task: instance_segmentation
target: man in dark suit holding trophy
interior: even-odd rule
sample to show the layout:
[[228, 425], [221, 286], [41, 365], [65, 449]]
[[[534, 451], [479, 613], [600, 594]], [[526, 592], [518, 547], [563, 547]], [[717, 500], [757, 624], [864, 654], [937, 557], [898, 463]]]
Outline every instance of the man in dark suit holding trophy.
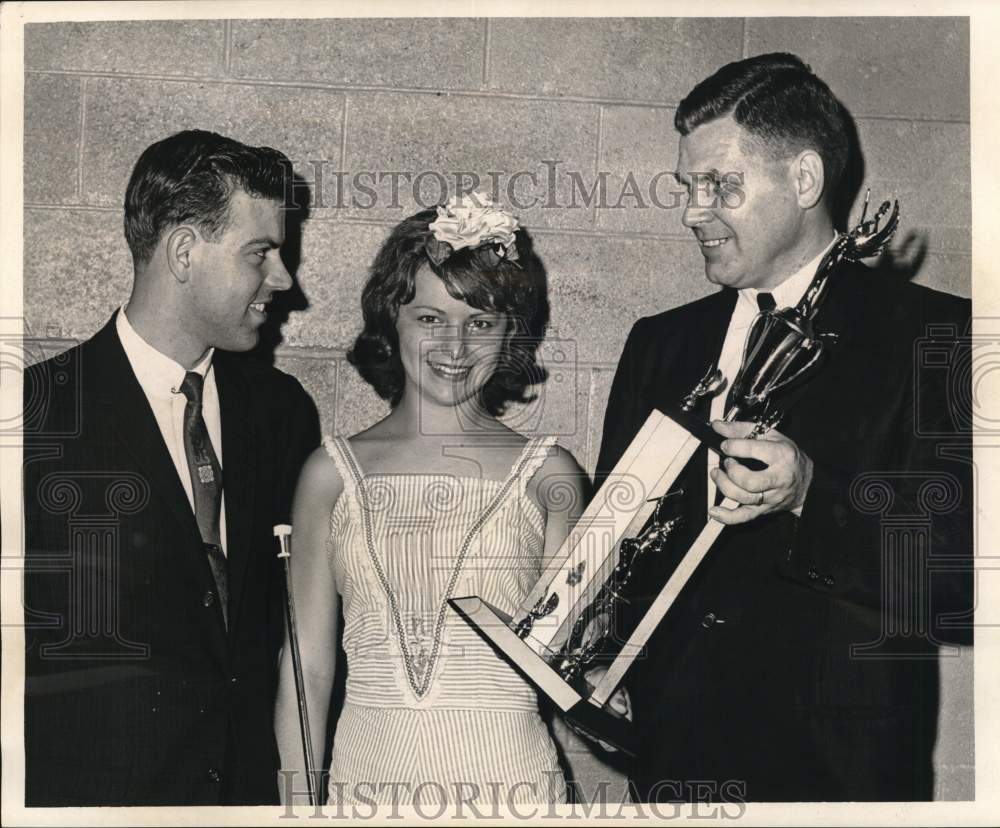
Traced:
[[[678, 405], [711, 366], [718, 366], [728, 384], [695, 411], [723, 436], [726, 461], [702, 447], [672, 487], [684, 489], [685, 530], [671, 553], [646, 563], [660, 585], [709, 518], [727, 525], [625, 678], [642, 742], [632, 778], [643, 801], [704, 799], [753, 801], [920, 800], [933, 797], [932, 751], [936, 734], [939, 648], [944, 638], [955, 636], [970, 605], [972, 456], [961, 402], [969, 391], [956, 364], [969, 355], [958, 339], [968, 333], [970, 303], [853, 262], [835, 267], [815, 317], [816, 329], [828, 335], [818, 369], [775, 404], [785, 412], [777, 427], [750, 441], [751, 422], [723, 422], [749, 327], [762, 310], [797, 306], [836, 240], [833, 215], [851, 152], [851, 119], [823, 81], [793, 55], [772, 53], [729, 64], [696, 86], [675, 112], [680, 141], [677, 176], [689, 193], [683, 220], [699, 241], [708, 280], [722, 289], [703, 299], [637, 322], [629, 335], [611, 388], [597, 473], [607, 477], [653, 408]], [[920, 349], [932, 349], [951, 370], [914, 369]], [[753, 472], [733, 458], [755, 458], [767, 467]]]

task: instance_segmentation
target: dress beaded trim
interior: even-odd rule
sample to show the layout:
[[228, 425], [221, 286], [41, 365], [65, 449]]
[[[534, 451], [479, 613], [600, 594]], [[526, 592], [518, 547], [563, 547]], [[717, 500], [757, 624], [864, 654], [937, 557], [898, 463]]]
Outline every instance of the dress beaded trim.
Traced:
[[442, 631], [448, 606], [467, 554], [475, 537], [494, 515], [511, 492], [517, 490], [518, 481], [527, 480], [544, 461], [556, 438], [552, 436], [530, 439], [487, 507], [466, 534], [452, 569], [448, 583], [437, 613], [430, 656], [419, 658], [421, 665], [415, 668], [416, 659], [408, 646], [403, 621], [396, 595], [387, 577], [376, 547], [371, 505], [364, 481], [364, 474], [346, 438], [338, 436], [325, 441], [327, 450], [336, 449], [335, 460], [340, 459], [350, 476], [351, 492], [346, 489], [349, 481], [345, 480], [345, 497], [355, 492], [361, 501], [361, 516], [367, 550], [378, 580], [388, 600], [410, 688], [418, 700], [424, 698], [430, 686], [441, 645]]

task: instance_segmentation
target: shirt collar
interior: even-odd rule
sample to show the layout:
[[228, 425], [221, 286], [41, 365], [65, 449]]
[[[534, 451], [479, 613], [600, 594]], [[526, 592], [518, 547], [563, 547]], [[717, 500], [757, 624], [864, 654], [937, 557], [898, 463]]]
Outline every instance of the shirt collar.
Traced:
[[[119, 310], [116, 321], [116, 328], [120, 341], [137, 379], [147, 396], [165, 399], [180, 392], [180, 388], [187, 370], [181, 365], [152, 346], [141, 337], [128, 320], [124, 304]], [[201, 360], [190, 370], [199, 374], [205, 379], [211, 369], [214, 348], [211, 348]]]
[[793, 306], [801, 299], [815, 274], [822, 259], [835, 243], [837, 236], [836, 231], [829, 244], [812, 259], [779, 285], [768, 291], [760, 291], [754, 288], [746, 288], [739, 291], [741, 301], [750, 304], [755, 314], [758, 310], [757, 294], [761, 292], [768, 292], [772, 294], [777, 308], [789, 307]]

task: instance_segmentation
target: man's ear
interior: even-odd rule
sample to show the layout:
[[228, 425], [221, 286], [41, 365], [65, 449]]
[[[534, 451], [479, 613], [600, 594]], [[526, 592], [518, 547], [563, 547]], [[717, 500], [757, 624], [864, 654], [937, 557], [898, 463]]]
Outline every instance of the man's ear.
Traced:
[[796, 186], [796, 193], [799, 206], [803, 209], [810, 209], [820, 202], [825, 186], [825, 173], [822, 158], [815, 150], [807, 149], [802, 151], [795, 157], [791, 170]]
[[192, 255], [193, 248], [199, 239], [197, 232], [191, 226], [183, 225], [171, 230], [164, 241], [164, 248], [167, 264], [173, 276], [178, 282], [185, 283], [189, 280], [193, 264]]

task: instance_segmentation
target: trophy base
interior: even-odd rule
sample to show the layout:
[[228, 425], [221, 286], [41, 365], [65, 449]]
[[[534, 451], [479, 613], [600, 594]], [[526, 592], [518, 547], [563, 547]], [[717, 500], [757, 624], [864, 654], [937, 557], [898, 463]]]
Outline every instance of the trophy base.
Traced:
[[579, 693], [554, 669], [512, 630], [511, 617], [477, 596], [451, 598], [447, 602], [489, 643], [499, 650], [512, 665], [556, 704], [570, 723], [590, 737], [607, 743], [629, 756], [636, 756], [637, 734], [631, 722], [610, 712]]
[[[705, 422], [690, 412], [669, 406], [657, 409], [688, 432], [720, 457], [720, 463], [730, 457], [721, 450], [721, 444], [726, 438], [714, 431], [709, 423]], [[733, 457], [735, 461], [740, 463], [752, 471], [760, 471], [767, 468], [766, 464], [754, 458], [745, 458]]]

